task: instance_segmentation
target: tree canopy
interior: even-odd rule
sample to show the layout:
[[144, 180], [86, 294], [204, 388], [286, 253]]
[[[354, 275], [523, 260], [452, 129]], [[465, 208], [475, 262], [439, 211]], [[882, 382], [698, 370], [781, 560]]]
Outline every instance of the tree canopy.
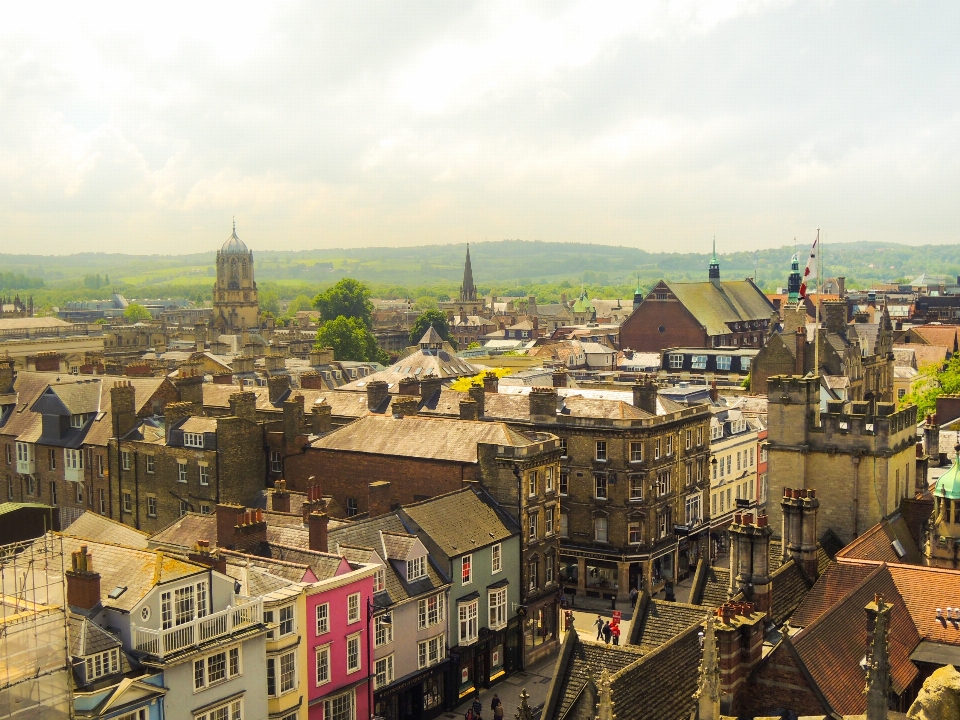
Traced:
[[352, 278], [343, 278], [330, 288], [318, 294], [314, 300], [314, 307], [320, 311], [322, 320], [326, 322], [341, 317], [357, 319], [368, 329], [372, 328], [372, 320], [373, 306], [370, 300], [370, 291], [367, 285]]
[[131, 323], [144, 322], [152, 319], [150, 312], [143, 306], [137, 303], [130, 303], [124, 311], [124, 317]]
[[955, 355], [944, 365], [931, 365], [921, 368], [918, 376], [913, 385], [913, 391], [903, 397], [900, 401], [900, 407], [910, 404], [915, 404], [918, 409], [918, 417], [923, 419], [927, 414], [936, 412], [936, 400], [939, 395], [960, 393], [960, 355]]
[[443, 340], [450, 342], [455, 347], [455, 342], [451, 339], [449, 324], [446, 316], [438, 310], [428, 310], [420, 315], [416, 320], [411, 330], [409, 338], [411, 344], [417, 344], [429, 327], [432, 326]]
[[387, 363], [388, 359], [386, 353], [378, 346], [375, 338], [364, 323], [359, 318], [341, 316], [322, 324], [317, 333], [315, 346], [318, 348], [329, 347], [333, 348], [335, 360], [361, 361]]

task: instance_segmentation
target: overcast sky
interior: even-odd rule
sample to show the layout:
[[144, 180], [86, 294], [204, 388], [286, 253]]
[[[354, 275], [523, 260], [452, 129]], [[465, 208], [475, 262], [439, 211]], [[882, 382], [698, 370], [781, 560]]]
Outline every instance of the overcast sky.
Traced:
[[919, 243], [956, 242], [960, 215], [960, 3], [955, 2], [625, 2], [403, 2], [212, 3], [183, 3], [41, 3], [7, 4], [0, 22], [0, 252], [191, 252], [215, 250], [229, 235], [234, 214], [239, 234], [253, 249], [429, 244], [513, 238], [621, 244], [655, 250], [705, 251], [715, 232], [720, 250], [740, 250], [810, 241], [821, 226], [828, 242], [879, 240]]

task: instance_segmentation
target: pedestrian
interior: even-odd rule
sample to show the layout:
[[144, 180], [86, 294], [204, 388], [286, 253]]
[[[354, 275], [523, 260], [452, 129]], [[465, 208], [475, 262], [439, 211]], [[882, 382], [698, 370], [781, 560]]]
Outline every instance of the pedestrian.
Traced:
[[491, 702], [491, 709], [494, 714], [494, 718], [497, 719], [503, 718], [503, 712], [504, 714], [502, 703], [497, 694], [495, 693]]
[[612, 632], [609, 622], [603, 624], [602, 632], [605, 644], [609, 644], [611, 640]]
[[611, 633], [612, 637], [613, 645], [619, 645], [620, 629], [619, 624], [615, 624], [611, 626]]
[[601, 640], [603, 631], [604, 622], [602, 617], [598, 614], [597, 618], [594, 624], [597, 628], [597, 641]]
[[637, 597], [639, 593], [636, 588], [632, 588], [630, 592], [630, 598], [631, 608], [633, 608], [636, 604]]
[[472, 708], [468, 708], [468, 709], [465, 714], [464, 719], [465, 720], [475, 720]]
[[474, 716], [474, 720], [481, 720], [482, 706], [479, 697], [479, 691], [477, 691], [472, 707], [473, 712]]

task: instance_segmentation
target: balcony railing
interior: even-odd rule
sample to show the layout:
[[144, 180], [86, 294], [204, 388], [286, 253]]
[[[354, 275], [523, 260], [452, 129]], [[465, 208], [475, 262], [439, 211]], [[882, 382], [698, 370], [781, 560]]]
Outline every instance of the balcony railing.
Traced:
[[133, 626], [133, 644], [135, 650], [161, 659], [178, 651], [228, 635], [260, 623], [262, 615], [262, 599], [236, 596], [237, 604], [219, 612], [166, 630], [156, 630]]

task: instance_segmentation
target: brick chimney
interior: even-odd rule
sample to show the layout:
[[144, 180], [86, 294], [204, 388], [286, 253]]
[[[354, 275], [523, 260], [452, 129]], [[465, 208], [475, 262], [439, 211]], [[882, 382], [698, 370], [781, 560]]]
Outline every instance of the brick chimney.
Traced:
[[633, 405], [638, 408], [656, 416], [657, 409], [656, 402], [658, 389], [656, 384], [650, 378], [645, 380], [633, 386]]
[[312, 475], [308, 480], [310, 484], [307, 489], [305, 498], [302, 504], [302, 513], [304, 525], [309, 525], [309, 515], [314, 512], [321, 513], [326, 511], [326, 504], [322, 496], [321, 486], [312, 483], [314, 479]]
[[394, 417], [399, 418], [410, 416], [416, 416], [419, 411], [419, 398], [415, 396], [411, 396], [399, 395], [394, 398], [391, 404], [392, 413]]
[[314, 404], [311, 409], [311, 428], [313, 433], [318, 434], [329, 432], [332, 428], [332, 407], [324, 401], [318, 404]]
[[392, 504], [391, 483], [387, 481], [377, 481], [369, 484], [368, 489], [368, 517], [378, 517], [392, 511]]
[[322, 376], [320, 373], [311, 370], [309, 371], [301, 372], [299, 376], [300, 389], [312, 389], [321, 390], [325, 389]]
[[271, 509], [276, 512], [290, 513], [291, 509], [291, 498], [286, 486], [286, 480], [281, 478], [275, 481], [274, 488], [271, 498]]
[[537, 422], [556, 422], [558, 395], [557, 390], [552, 387], [532, 387], [529, 396], [529, 413], [532, 421]]
[[115, 431], [117, 436], [122, 438], [135, 427], [137, 422], [136, 409], [136, 390], [130, 381], [116, 381], [111, 389], [111, 411], [113, 415]]
[[460, 400], [459, 405], [459, 417], [461, 420], [480, 421], [480, 409], [478, 404], [474, 399], [467, 397]]
[[499, 379], [495, 372], [491, 371], [487, 371], [483, 377], [483, 381], [484, 391], [488, 393], [498, 393]]
[[213, 375], [213, 384], [229, 385], [233, 384], [233, 376], [232, 372], [223, 372]]
[[309, 358], [311, 366], [316, 367], [323, 365], [328, 365], [334, 362], [334, 352], [332, 348], [328, 347], [322, 348], [313, 348], [310, 353]]
[[719, 394], [716, 380], [713, 380], [710, 385], [709, 396], [712, 403], [716, 404], [719, 400]]
[[421, 390], [421, 400], [425, 402], [431, 399], [441, 390], [442, 384], [442, 379], [432, 374], [431, 374], [421, 378], [420, 382]]
[[0, 361], [0, 394], [5, 394], [13, 392], [15, 372], [14, 371], [14, 361], [5, 359]]
[[379, 380], [373, 380], [368, 383], [366, 387], [367, 397], [367, 403], [368, 409], [372, 412], [377, 411], [389, 395], [388, 385], [385, 381]]
[[267, 380], [268, 393], [271, 404], [278, 402], [290, 391], [290, 378], [288, 374], [271, 376]]
[[[181, 402], [190, 402], [203, 406], [203, 375], [199, 373], [187, 375], [181, 375], [176, 382], [177, 388], [180, 392], [180, 398]], [[179, 369], [183, 372], [183, 366]]]
[[270, 352], [265, 356], [264, 361], [265, 370], [269, 373], [277, 373], [285, 370], [285, 357], [280, 353], [274, 353]]
[[784, 561], [791, 557], [799, 565], [809, 580], [816, 581], [819, 576], [817, 516], [819, 500], [814, 489], [798, 489], [784, 488], [784, 493], [781, 503], [783, 523], [782, 532], [782, 552]]
[[256, 422], [256, 409], [257, 395], [253, 392], [245, 391], [231, 394], [229, 398], [230, 410], [231, 415], [252, 422]]
[[299, 393], [283, 402], [282, 422], [284, 442], [291, 445], [301, 433], [304, 423], [304, 396]]
[[838, 276], [837, 278], [838, 290], [838, 294], [840, 298], [845, 298], [846, 295], [845, 290], [845, 276]]
[[843, 300], [835, 300], [833, 301], [825, 301], [821, 303], [824, 315], [824, 325], [829, 332], [840, 335], [845, 336], [847, 328], [847, 303]]
[[798, 327], [796, 331], [795, 344], [795, 363], [794, 374], [801, 376], [806, 375], [805, 364], [806, 338], [806, 329], [803, 327]]
[[226, 558], [222, 556], [217, 547], [211, 547], [210, 541], [203, 539], [198, 539], [192, 553], [188, 553], [188, 559], [199, 564], [209, 567], [223, 574], [226, 574]]
[[233, 549], [242, 552], [252, 552], [262, 543], [266, 542], [267, 538], [266, 530], [267, 525], [261, 509], [245, 509], [238, 518], [237, 524], [234, 528], [233, 543]]
[[308, 517], [309, 541], [309, 549], [315, 551], [324, 552], [328, 552], [328, 517], [325, 513], [311, 512]]
[[415, 377], [405, 377], [399, 381], [398, 388], [398, 394], [406, 396], [414, 396], [419, 397], [421, 393], [420, 388], [420, 381]]
[[482, 419], [485, 414], [485, 391], [481, 382], [473, 382], [468, 390], [468, 396], [476, 402], [478, 407], [478, 419]]
[[761, 612], [750, 602], [743, 603], [726, 603], [716, 610], [719, 623], [714, 627], [717, 640], [720, 674], [721, 712], [726, 715], [738, 715], [741, 705], [740, 692], [747, 682], [751, 673], [762, 658], [765, 614]]
[[552, 384], [554, 388], [567, 388], [567, 371], [563, 368], [556, 368], [552, 374]]
[[734, 521], [729, 528], [730, 538], [730, 551], [731, 597], [739, 591], [754, 604], [756, 611], [764, 613], [768, 618], [771, 612], [772, 594], [769, 567], [769, 547], [772, 530], [767, 521], [767, 515], [759, 515], [754, 523], [753, 513], [736, 513]]
[[235, 527], [239, 524], [244, 512], [243, 506], [234, 504], [218, 503], [215, 508], [217, 532], [217, 537], [216, 542], [221, 547], [230, 548], [234, 547], [234, 537]]
[[71, 568], [66, 572], [67, 592], [67, 605], [85, 610], [90, 610], [97, 606], [101, 599], [101, 593], [100, 589], [101, 581], [100, 575], [93, 570], [92, 555], [87, 552], [87, 546], [83, 545], [71, 554]]

